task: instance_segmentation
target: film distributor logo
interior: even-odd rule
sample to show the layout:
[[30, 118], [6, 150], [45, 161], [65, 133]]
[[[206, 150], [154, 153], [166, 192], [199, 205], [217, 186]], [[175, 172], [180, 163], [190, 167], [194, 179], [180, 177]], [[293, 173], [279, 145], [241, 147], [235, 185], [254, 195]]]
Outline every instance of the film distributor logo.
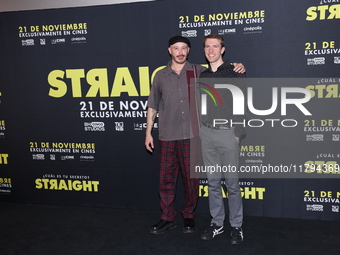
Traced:
[[103, 122], [84, 122], [84, 130], [87, 131], [93, 131], [91, 132], [100, 131], [105, 131], [105, 123]]

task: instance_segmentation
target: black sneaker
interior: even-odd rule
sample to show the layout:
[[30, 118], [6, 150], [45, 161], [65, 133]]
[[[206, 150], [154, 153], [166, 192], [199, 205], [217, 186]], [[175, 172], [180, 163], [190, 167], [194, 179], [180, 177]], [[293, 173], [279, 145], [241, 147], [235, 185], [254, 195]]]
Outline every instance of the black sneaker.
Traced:
[[168, 230], [169, 230], [176, 227], [176, 222], [174, 221], [168, 221], [161, 219], [157, 224], [153, 225], [150, 229], [150, 233], [153, 234], [161, 234]]
[[218, 226], [214, 223], [212, 223], [207, 230], [206, 229], [202, 235], [201, 234], [201, 239], [204, 240], [209, 240], [213, 239], [216, 235], [222, 234], [224, 232], [223, 227], [224, 226]]
[[242, 243], [243, 239], [243, 235], [242, 228], [240, 227], [233, 227], [231, 233], [231, 244], [238, 244]]
[[190, 218], [185, 218], [184, 220], [183, 233], [194, 233], [196, 229], [195, 227], [195, 223], [194, 219]]

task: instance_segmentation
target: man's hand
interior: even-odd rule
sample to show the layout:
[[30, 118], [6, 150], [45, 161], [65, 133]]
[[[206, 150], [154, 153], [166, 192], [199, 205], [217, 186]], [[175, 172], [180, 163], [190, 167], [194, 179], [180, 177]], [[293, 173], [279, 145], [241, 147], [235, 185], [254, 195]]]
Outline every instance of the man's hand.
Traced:
[[153, 152], [154, 147], [153, 138], [151, 134], [152, 130], [155, 120], [157, 114], [157, 110], [154, 109], [150, 107], [148, 107], [147, 114], [147, 124], [145, 142], [145, 146], [148, 151]]
[[153, 152], [154, 147], [153, 138], [151, 134], [147, 134], [145, 140], [145, 146], [148, 151]]
[[234, 63], [234, 67], [233, 71], [237, 72], [238, 73], [245, 73], [246, 71], [246, 70], [243, 64], [241, 63]]

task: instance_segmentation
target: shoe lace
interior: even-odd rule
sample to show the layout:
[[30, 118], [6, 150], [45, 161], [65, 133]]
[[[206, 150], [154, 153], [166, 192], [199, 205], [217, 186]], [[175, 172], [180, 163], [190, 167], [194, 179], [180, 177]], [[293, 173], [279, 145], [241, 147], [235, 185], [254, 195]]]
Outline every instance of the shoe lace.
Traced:
[[214, 236], [215, 235], [218, 234], [223, 228], [224, 227], [219, 227], [214, 224], [211, 224], [209, 227], [208, 231], [206, 232], [212, 232]]

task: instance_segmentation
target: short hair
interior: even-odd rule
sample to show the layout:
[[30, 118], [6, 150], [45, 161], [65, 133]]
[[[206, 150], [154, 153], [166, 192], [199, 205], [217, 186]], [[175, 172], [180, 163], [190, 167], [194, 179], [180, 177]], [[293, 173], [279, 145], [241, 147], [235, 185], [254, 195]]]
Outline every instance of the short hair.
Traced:
[[221, 48], [225, 47], [225, 45], [223, 37], [219, 36], [221, 35], [215, 34], [210, 34], [206, 36], [205, 35], [203, 43], [203, 47], [205, 47], [205, 43], [207, 39], [218, 39], [220, 41], [221, 47]]

